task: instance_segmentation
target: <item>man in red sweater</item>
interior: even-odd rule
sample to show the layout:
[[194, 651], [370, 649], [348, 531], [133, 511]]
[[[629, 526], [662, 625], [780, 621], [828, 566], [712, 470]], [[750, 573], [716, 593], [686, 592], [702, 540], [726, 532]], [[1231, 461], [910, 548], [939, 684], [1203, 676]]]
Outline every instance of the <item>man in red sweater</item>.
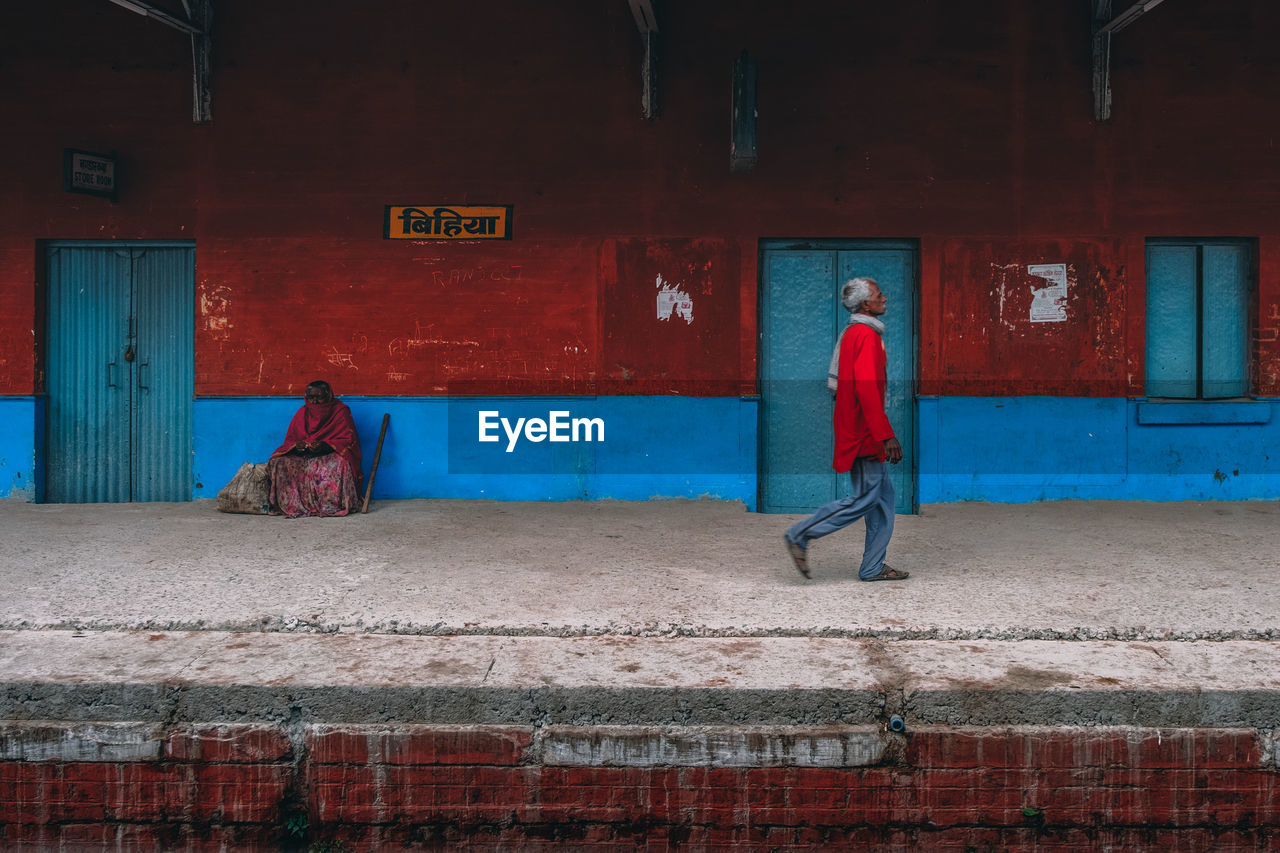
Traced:
[[884, 325], [878, 318], [885, 313], [887, 300], [874, 280], [860, 277], [849, 280], [841, 289], [842, 303], [851, 313], [850, 323], [838, 341], [829, 379], [835, 390], [833, 470], [850, 474], [854, 494], [829, 503], [809, 517], [791, 526], [783, 537], [796, 569], [806, 578], [811, 577], [806, 557], [810, 541], [842, 529], [860, 518], [865, 518], [866, 536], [859, 578], [864, 581], [905, 580], [910, 574], [883, 563], [895, 522], [895, 494], [887, 463], [897, 464], [902, 458], [902, 449], [885, 414], [886, 354], [882, 339]]

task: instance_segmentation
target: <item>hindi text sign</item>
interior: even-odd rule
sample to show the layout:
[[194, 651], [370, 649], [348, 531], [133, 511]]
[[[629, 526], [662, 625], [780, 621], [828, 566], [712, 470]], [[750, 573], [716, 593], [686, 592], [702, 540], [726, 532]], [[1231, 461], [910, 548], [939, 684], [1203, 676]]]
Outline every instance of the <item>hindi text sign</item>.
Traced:
[[511, 240], [512, 205], [429, 205], [405, 206], [387, 205], [385, 209], [384, 226], [384, 239], [447, 241]]

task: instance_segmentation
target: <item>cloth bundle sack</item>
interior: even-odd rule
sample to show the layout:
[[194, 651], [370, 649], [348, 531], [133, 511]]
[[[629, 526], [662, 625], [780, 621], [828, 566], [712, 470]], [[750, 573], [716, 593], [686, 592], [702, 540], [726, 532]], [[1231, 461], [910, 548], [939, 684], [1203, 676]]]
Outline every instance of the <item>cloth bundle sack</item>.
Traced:
[[269, 514], [269, 477], [266, 463], [256, 464], [245, 462], [225, 487], [217, 494], [217, 508], [220, 512], [254, 514]]

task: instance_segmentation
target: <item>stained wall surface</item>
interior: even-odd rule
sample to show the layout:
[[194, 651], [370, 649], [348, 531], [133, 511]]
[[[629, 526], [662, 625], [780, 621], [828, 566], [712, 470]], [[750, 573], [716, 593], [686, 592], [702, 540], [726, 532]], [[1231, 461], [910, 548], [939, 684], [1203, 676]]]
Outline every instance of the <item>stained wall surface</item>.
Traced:
[[[831, 2], [782, 13], [770, 2], [674, 4], [659, 11], [657, 119], [641, 118], [642, 39], [626, 2], [386, 4], [216, 2], [213, 30], [212, 123], [191, 122], [191, 45], [186, 35], [98, 0], [14, 8], [0, 40], [6, 132], [0, 141], [0, 403], [23, 423], [38, 423], [45, 331], [42, 252], [51, 240], [196, 240], [195, 391], [197, 399], [292, 397], [312, 378], [327, 377], [340, 395], [370, 400], [504, 395], [750, 397], [757, 393], [759, 247], [766, 238], [918, 240], [918, 392], [926, 398], [975, 398], [979, 418], [1004, 397], [1141, 398], [1144, 393], [1144, 249], [1147, 238], [1226, 236], [1254, 240], [1257, 268], [1249, 331], [1252, 392], [1263, 399], [1280, 394], [1280, 187], [1274, 177], [1280, 9], [1247, 0], [1161, 6], [1113, 38], [1114, 118], [1103, 124], [1092, 119], [1090, 21], [1078, 2], [947, 4], [919, 0], [875, 8]], [[386, 205], [512, 205], [512, 239], [446, 243], [383, 238]], [[729, 172], [731, 63], [745, 50], [758, 62], [758, 165], [749, 173]], [[60, 158], [67, 147], [117, 155], [120, 187], [117, 201], [64, 192]], [[40, 462], [40, 427], [7, 440], [0, 490], [30, 496]], [[1064, 265], [1068, 292], [1063, 322], [1030, 322], [1034, 264]], [[243, 461], [197, 453], [195, 497]], [[1240, 465], [1270, 478], [1261, 437], [1246, 440]], [[736, 414], [703, 430], [750, 444]], [[946, 423], [919, 444], [945, 451]], [[650, 433], [669, 437], [673, 423], [664, 413]], [[755, 470], [732, 470], [750, 496]], [[982, 474], [993, 460], [976, 459], [962, 474]], [[955, 496], [922, 483], [921, 498]], [[196, 422], [197, 442], [220, 425]]]

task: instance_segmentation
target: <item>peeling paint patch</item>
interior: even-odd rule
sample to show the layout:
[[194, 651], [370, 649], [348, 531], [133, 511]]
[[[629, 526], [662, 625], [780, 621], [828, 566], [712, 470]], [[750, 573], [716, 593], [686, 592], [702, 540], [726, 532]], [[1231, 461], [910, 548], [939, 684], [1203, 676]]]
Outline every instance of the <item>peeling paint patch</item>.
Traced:
[[[1021, 264], [1017, 263], [1001, 264], [993, 262], [990, 265], [993, 271], [993, 277], [998, 289], [998, 311], [997, 316], [1000, 323], [1011, 331], [1016, 326], [1006, 316], [1006, 307], [1007, 293], [1006, 288], [1008, 279], [1013, 272], [1020, 269]], [[990, 294], [995, 297], [995, 290]], [[959, 337], [964, 337], [962, 332]]]
[[205, 328], [215, 340], [226, 341], [230, 339], [232, 325], [227, 314], [230, 306], [231, 288], [225, 285], [202, 287], [199, 294], [200, 313], [204, 320]]

